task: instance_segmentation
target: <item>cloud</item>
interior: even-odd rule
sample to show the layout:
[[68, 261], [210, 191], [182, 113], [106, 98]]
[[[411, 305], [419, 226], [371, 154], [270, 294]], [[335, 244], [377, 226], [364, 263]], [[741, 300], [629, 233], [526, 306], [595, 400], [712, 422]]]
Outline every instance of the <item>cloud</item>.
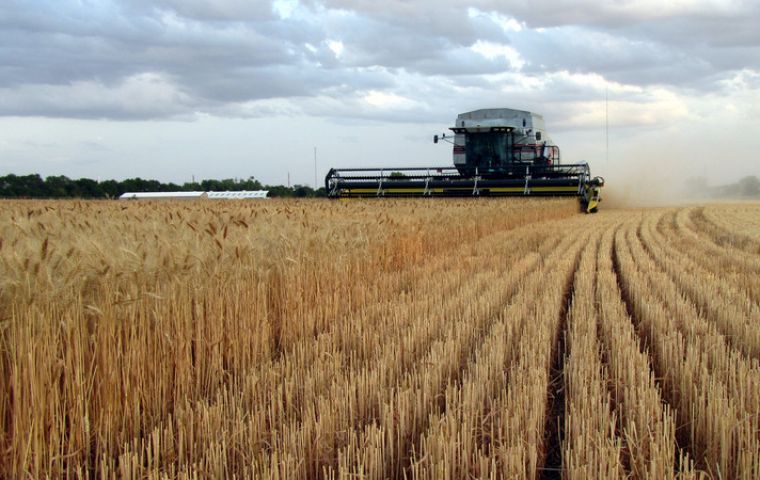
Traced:
[[205, 21], [256, 21], [273, 19], [278, 14], [285, 14], [289, 11], [288, 2], [279, 1], [275, 2], [263, 1], [235, 0], [214, 1], [200, 0], [161, 0], [143, 1], [139, 0], [133, 4], [140, 5], [146, 10], [170, 11], [181, 17], [190, 18]]
[[112, 118], [117, 111], [120, 119], [139, 119], [161, 117], [172, 117], [184, 114], [192, 110], [193, 99], [164, 75], [153, 73], [143, 73], [128, 77], [114, 84], [108, 84], [96, 81], [78, 81], [67, 85], [39, 84], [26, 85], [12, 89], [6, 88], [0, 90], [0, 110], [7, 115], [24, 116], [22, 115], [85, 118]]
[[243, 117], [266, 115], [309, 115], [339, 122], [349, 118], [383, 122], [444, 120], [463, 110], [497, 105], [555, 112], [566, 128], [580, 128], [598, 121], [598, 105], [607, 89], [624, 125], [649, 125], [680, 121], [691, 106], [688, 99], [720, 94], [754, 99], [760, 66], [760, 7], [748, 0], [678, 0], [664, 4], [650, 0], [628, 0], [603, 4], [590, 0], [572, 1], [476, 0], [465, 4], [453, 1], [291, 0], [260, 1], [228, 0], [157, 0], [81, 2], [70, 0], [4, 3], [0, 9], [0, 116], [30, 116], [127, 120], [144, 119], [192, 119], [200, 116]]
[[672, 0], [668, 2], [661, 2], [657, 0], [623, 0], [615, 2], [599, 2], [595, 0], [544, 0], [532, 2], [521, 0], [485, 0], [476, 3], [480, 9], [497, 11], [516, 18], [532, 28], [542, 28], [569, 25], [576, 25], [600, 27], [614, 27], [639, 23], [649, 23], [677, 18], [711, 18], [728, 16], [733, 17], [753, 8], [753, 0]]

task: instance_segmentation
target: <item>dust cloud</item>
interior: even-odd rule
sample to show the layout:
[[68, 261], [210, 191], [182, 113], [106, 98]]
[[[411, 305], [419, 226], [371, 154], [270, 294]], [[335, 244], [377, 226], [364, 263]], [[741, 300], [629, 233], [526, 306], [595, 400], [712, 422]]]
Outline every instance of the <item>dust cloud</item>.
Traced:
[[603, 207], [610, 208], [656, 207], [731, 202], [760, 201], [760, 179], [753, 175], [744, 176], [736, 181], [717, 184], [706, 176], [700, 175], [698, 171], [670, 163], [666, 167], [660, 162], [641, 162], [636, 170], [629, 167], [598, 169], [591, 169], [595, 175], [599, 172], [605, 179], [605, 185], [602, 191]]
[[602, 191], [603, 207], [610, 208], [653, 207], [662, 206], [675, 206], [703, 202], [709, 199], [688, 196], [682, 192], [683, 187], [677, 185], [675, 188], [665, 180], [657, 177], [640, 175], [636, 176], [620, 176], [613, 174], [605, 177], [605, 185]]
[[682, 205], [697, 202], [704, 199], [698, 199], [686, 191], [683, 167], [670, 160], [666, 161], [652, 157], [647, 157], [631, 162], [623, 162], [606, 164], [599, 168], [592, 167], [592, 174], [604, 176], [605, 185], [602, 191], [603, 207], [610, 208], [648, 207]]
[[[592, 174], [604, 176], [606, 183], [602, 191], [603, 207], [612, 208], [666, 206], [733, 201], [756, 201], [760, 199], [760, 166], [749, 152], [753, 152], [760, 148], [760, 136], [747, 135], [737, 139], [736, 145], [714, 140], [724, 138], [734, 138], [736, 129], [732, 121], [725, 126], [706, 125], [697, 122], [685, 131], [665, 128], [661, 130], [633, 131], [620, 128], [614, 137], [609, 150], [605, 153], [602, 146], [588, 155], [596, 158], [591, 164]], [[573, 145], [579, 152], [590, 151], [595, 145], [590, 142], [585, 145]], [[590, 138], [580, 138], [588, 142]]]

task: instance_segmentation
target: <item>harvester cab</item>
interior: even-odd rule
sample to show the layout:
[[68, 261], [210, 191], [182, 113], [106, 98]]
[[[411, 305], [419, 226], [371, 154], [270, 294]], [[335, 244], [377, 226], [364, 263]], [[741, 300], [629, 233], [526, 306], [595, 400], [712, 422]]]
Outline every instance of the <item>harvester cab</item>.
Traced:
[[560, 162], [560, 151], [546, 133], [543, 119], [540, 115], [529, 112], [510, 109], [486, 109], [460, 114], [455, 121], [455, 126], [449, 129], [454, 133], [453, 146], [453, 163], [461, 175], [470, 176], [477, 172], [489, 176], [509, 176], [522, 173], [525, 167], [549, 167]]
[[561, 164], [560, 148], [552, 141], [545, 129], [543, 117], [535, 113], [512, 109], [501, 108], [477, 110], [458, 115], [451, 130], [453, 135], [434, 136], [434, 143], [442, 141], [452, 143], [453, 167], [331, 169], [324, 182], [329, 197], [449, 196], [578, 196], [584, 211], [593, 213], [597, 211], [603, 179], [599, 177], [591, 178], [589, 164]]

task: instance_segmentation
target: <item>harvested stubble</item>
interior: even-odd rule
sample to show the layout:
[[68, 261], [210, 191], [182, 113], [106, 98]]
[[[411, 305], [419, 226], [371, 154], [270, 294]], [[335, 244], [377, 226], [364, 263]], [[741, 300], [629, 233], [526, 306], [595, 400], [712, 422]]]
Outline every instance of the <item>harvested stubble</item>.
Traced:
[[[654, 348], [655, 366], [667, 392], [666, 399], [676, 410], [680, 428], [680, 443], [686, 444], [698, 467], [723, 478], [758, 478], [760, 465], [757, 434], [758, 410], [760, 404], [757, 361], [748, 359], [728, 345], [725, 338], [717, 332], [715, 326], [703, 318], [694, 305], [685, 300], [672, 281], [651, 259], [636, 231], [635, 224], [616, 235], [616, 253], [622, 275], [622, 281], [640, 325], [640, 331]], [[650, 248], [658, 247], [649, 243]]]
[[[709, 257], [703, 259], [692, 255], [700, 253], [697, 248], [684, 245], [678, 234], [666, 226], [671, 215], [663, 215], [658, 219], [654, 216], [647, 219], [641, 226], [641, 235], [646, 244], [657, 244], [659, 249], [647, 247], [648, 251], [655, 253], [654, 258], [658, 265], [669, 274], [681, 292], [702, 312], [714, 319], [716, 326], [736, 348], [751, 357], [760, 358], [760, 331], [757, 327], [760, 322], [760, 307], [753, 302], [746, 289], [741, 288], [742, 284], [752, 285], [752, 278], [729, 278], [727, 272], [711, 270], [701, 264], [709, 263]], [[713, 285], [709, 290], [704, 288], [704, 284]], [[693, 282], [693, 278], [700, 278], [702, 282]], [[683, 252], [694, 252], [689, 255]], [[665, 238], [671, 240], [666, 243]], [[660, 255], [655, 254], [661, 251]]]
[[605, 478], [612, 479], [625, 477], [621, 461], [621, 439], [615, 435], [616, 419], [611, 407], [607, 372], [601, 361], [599, 343], [597, 339], [597, 309], [595, 303], [598, 237], [584, 248], [579, 267], [575, 274], [572, 304], [568, 317], [567, 347], [569, 354], [564, 366], [564, 377], [566, 392], [565, 440], [563, 458], [566, 477], [572, 479]]
[[[606, 231], [602, 237], [597, 259], [596, 302], [599, 316], [598, 331], [603, 343], [602, 353], [609, 370], [612, 400], [617, 412], [617, 430], [623, 441], [623, 461], [627, 466], [632, 478], [663, 479], [673, 475], [676, 458], [675, 431], [674, 419], [667, 405], [663, 405], [663, 399], [652, 369], [648, 351], [640, 349], [640, 343], [621, 296], [613, 262], [613, 238], [619, 224]], [[690, 464], [684, 452], [679, 452], [680, 478], [689, 477]]]
[[756, 255], [760, 254], [760, 229], [756, 216], [756, 205], [737, 204], [729, 206], [707, 206], [694, 212], [693, 218], [700, 226], [718, 245], [735, 247], [748, 253]]
[[693, 219], [693, 214], [698, 211], [697, 207], [683, 209], [673, 212], [670, 216], [671, 222], [661, 224], [662, 234], [667, 236], [670, 241], [677, 242], [682, 252], [688, 255], [696, 262], [716, 275], [726, 279], [731, 286], [741, 292], [756, 304], [760, 304], [760, 286], [754, 281], [760, 273], [760, 256], [747, 255], [740, 250], [730, 245], [718, 246], [696, 224]]
[[[446, 314], [444, 320], [449, 326], [449, 331], [445, 338], [429, 347], [427, 355], [416, 363], [426, 366], [422, 371], [411, 367], [403, 379], [393, 387], [381, 392], [381, 410], [379, 416], [349, 440], [348, 446], [339, 453], [343, 459], [336, 474], [343, 476], [360, 473], [373, 478], [399, 477], [408, 465], [408, 452], [419, 449], [419, 438], [426, 426], [431, 422], [430, 415], [434, 415], [442, 409], [441, 392], [461, 383], [463, 374], [468, 375], [467, 359], [479, 354], [494, 336], [495, 320], [501, 315], [504, 305], [515, 301], [520, 295], [517, 291], [523, 278], [534, 274], [539, 259], [557, 245], [553, 238], [542, 243], [536, 253], [508, 246], [503, 236], [493, 236], [494, 245], [487, 249], [485, 245], [477, 250], [482, 268], [492, 273], [487, 282], [454, 302], [465, 306], [465, 310]], [[489, 268], [492, 258], [513, 257], [513, 262], [508, 262], [509, 270], [503, 265]], [[345, 459], [358, 458], [363, 471], [355, 471], [356, 464]], [[436, 315], [422, 321], [428, 324], [436, 322]], [[512, 234], [511, 239], [519, 238], [519, 234]], [[537, 231], [529, 232], [530, 235], [539, 235]], [[468, 300], [477, 297], [477, 303]], [[379, 463], [372, 459], [384, 460]], [[328, 471], [330, 477], [334, 472]]]
[[750, 204], [651, 210], [606, 211], [594, 216], [579, 216], [573, 200], [480, 199], [331, 202], [274, 201], [254, 203], [3, 202], [0, 207], [0, 477], [11, 478], [630, 478], [759, 478], [760, 376], [756, 330], [760, 268], [760, 206]]
[[[414, 477], [431, 479], [482, 478], [506, 474], [498, 446], [510, 442], [504, 434], [518, 435], [523, 432], [503, 431], [501, 423], [507, 410], [504, 395], [509, 384], [509, 366], [515, 362], [523, 340], [534, 332], [528, 324], [536, 316], [538, 303], [534, 300], [545, 293], [544, 282], [558, 279], [555, 273], [550, 273], [567, 250], [577, 248], [578, 240], [567, 236], [551, 253], [543, 251], [541, 256], [525, 258], [534, 263], [543, 260], [539, 266], [528, 275], [520, 271], [512, 282], [519, 282], [519, 290], [513, 299], [493, 321], [490, 332], [465, 367], [465, 375], [461, 382], [450, 382], [445, 391], [445, 402], [440, 412], [429, 419], [429, 427], [420, 444], [419, 453], [412, 466]], [[511, 452], [508, 465], [513, 469], [526, 468], [535, 470], [541, 443], [534, 440], [533, 444], [523, 445], [520, 452]], [[526, 457], [536, 459], [532, 466], [521, 464]], [[538, 395], [545, 395], [546, 385], [542, 385]]]

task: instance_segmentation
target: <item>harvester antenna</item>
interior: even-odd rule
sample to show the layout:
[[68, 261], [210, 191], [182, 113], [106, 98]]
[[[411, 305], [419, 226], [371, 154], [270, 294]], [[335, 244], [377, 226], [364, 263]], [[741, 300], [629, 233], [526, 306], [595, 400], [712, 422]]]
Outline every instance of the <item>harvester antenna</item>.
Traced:
[[605, 141], [606, 145], [605, 158], [605, 163], [608, 163], [609, 159], [609, 128], [608, 105], [608, 86], [605, 81]]

